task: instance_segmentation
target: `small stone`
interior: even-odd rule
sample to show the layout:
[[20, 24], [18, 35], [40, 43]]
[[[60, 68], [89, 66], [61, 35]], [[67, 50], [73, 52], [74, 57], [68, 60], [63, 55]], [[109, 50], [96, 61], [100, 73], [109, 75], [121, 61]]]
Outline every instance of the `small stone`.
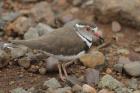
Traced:
[[124, 67], [125, 70], [129, 75], [134, 76], [140, 76], [140, 69], [139, 71], [140, 66], [140, 62], [130, 62], [132, 63], [125, 64]]
[[10, 56], [4, 51], [0, 49], [0, 68], [2, 68], [8, 65], [10, 58]]
[[18, 45], [18, 46], [14, 48], [10, 48], [11, 52], [11, 55], [13, 59], [16, 58], [18, 58], [25, 55], [28, 51], [28, 47], [22, 45]]
[[132, 79], [128, 81], [128, 88], [136, 90], [138, 87], [138, 80], [134, 78], [132, 78]]
[[71, 87], [65, 87], [63, 88], [59, 88], [54, 91], [54, 93], [72, 93]]
[[89, 83], [89, 85], [96, 84], [94, 85], [98, 84], [99, 80], [99, 73], [100, 75], [99, 71], [98, 71], [94, 69], [89, 68], [89, 69], [86, 70], [85, 78], [88, 85]]
[[45, 66], [48, 72], [49, 71], [58, 71], [57, 65], [59, 62], [59, 60], [53, 57], [49, 57], [49, 59], [48, 57], [46, 61], [45, 59], [45, 64], [46, 62]]
[[31, 16], [37, 21], [43, 20], [44, 21], [48, 23], [46, 24], [53, 25], [54, 25], [55, 21], [55, 17], [53, 12], [50, 6], [47, 2], [43, 1], [45, 2], [42, 2], [35, 4], [33, 8], [32, 8], [30, 12], [31, 12]]
[[113, 32], [117, 32], [121, 31], [121, 26], [119, 22], [115, 21], [113, 21], [112, 24], [112, 30]]
[[20, 59], [19, 58], [18, 63], [19, 65], [25, 68], [29, 68], [31, 63], [29, 58], [28, 57], [24, 57]]
[[70, 85], [81, 84], [80, 80], [75, 76], [68, 76], [66, 79], [68, 83], [72, 84]]
[[0, 93], [5, 93], [4, 90], [0, 90]]
[[86, 84], [85, 83], [82, 87], [82, 93], [97, 93], [95, 88], [92, 87]]
[[137, 90], [132, 93], [140, 93], [140, 90]]
[[125, 49], [121, 48], [123, 49], [118, 49], [117, 52], [119, 54], [126, 55], [126, 56], [130, 54], [129, 50]]
[[19, 87], [19, 88], [14, 89], [9, 92], [11, 93], [29, 93], [27, 91], [22, 88]]
[[21, 16], [22, 17], [17, 18], [14, 22], [10, 24], [7, 28], [8, 31], [13, 31], [18, 33], [22, 35], [29, 29], [29, 26], [30, 28], [33, 24], [33, 20], [32, 19]]
[[39, 71], [40, 74], [45, 75], [47, 71], [46, 68], [40, 68]]
[[55, 89], [58, 88], [62, 87], [61, 86], [59, 82], [54, 78], [52, 78], [46, 81], [45, 82], [43, 85], [44, 86]]
[[77, 84], [72, 87], [72, 91], [75, 93], [81, 93], [82, 91], [82, 87], [79, 85]]
[[140, 47], [138, 47], [134, 49], [135, 52], [140, 53]]
[[107, 74], [108, 75], [106, 75], [102, 77], [100, 82], [99, 83], [99, 87], [104, 88], [108, 88], [114, 90], [117, 88], [119, 88], [123, 86], [123, 84], [117, 80], [115, 79], [111, 76]]
[[102, 53], [98, 51], [94, 51], [94, 52], [89, 54], [85, 54], [80, 57], [80, 61], [84, 64], [84, 66], [91, 68], [96, 68], [98, 66], [106, 64], [105, 63], [105, 57]]
[[107, 68], [106, 71], [107, 74], [111, 74], [112, 72], [113, 71], [109, 68]]
[[128, 57], [122, 56], [120, 58], [119, 56], [118, 64], [126, 64], [131, 63], [130, 59]]
[[74, 6], [78, 6], [78, 5], [82, 4], [82, 0], [73, 0], [73, 2], [72, 2]]
[[31, 65], [31, 66], [28, 70], [29, 72], [36, 73], [39, 69], [37, 66], [33, 65]]
[[123, 66], [125, 65], [121, 64], [117, 63], [119, 64], [115, 64], [113, 68], [114, 68], [114, 70], [120, 73], [122, 73], [123, 69]]
[[30, 27], [28, 31], [24, 34], [24, 39], [34, 39], [46, 34], [53, 31], [55, 29], [53, 29], [48, 25], [42, 24], [44, 23], [40, 23], [35, 27]]
[[24, 38], [25, 40], [30, 39], [35, 39], [39, 37], [39, 35], [35, 28], [32, 27], [30, 28], [29, 29], [24, 35]]
[[103, 89], [98, 92], [99, 93], [116, 93], [113, 91], [111, 91], [107, 89]]

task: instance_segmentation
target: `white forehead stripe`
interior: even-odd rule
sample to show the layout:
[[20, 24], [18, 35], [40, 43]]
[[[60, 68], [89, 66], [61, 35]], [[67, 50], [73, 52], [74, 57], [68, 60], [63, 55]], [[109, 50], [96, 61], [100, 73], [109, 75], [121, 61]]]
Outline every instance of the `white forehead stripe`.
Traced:
[[80, 27], [81, 28], [86, 27], [83, 25], [75, 24], [76, 27]]

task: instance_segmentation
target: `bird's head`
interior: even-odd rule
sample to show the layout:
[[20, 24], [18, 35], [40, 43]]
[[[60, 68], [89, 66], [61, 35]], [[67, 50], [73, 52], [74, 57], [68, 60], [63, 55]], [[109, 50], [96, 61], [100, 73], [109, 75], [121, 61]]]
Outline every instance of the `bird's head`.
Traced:
[[75, 26], [74, 27], [78, 35], [86, 42], [86, 41], [90, 43], [92, 43], [87, 46], [92, 46], [90, 45], [94, 42], [98, 42], [97, 41], [101, 43], [105, 42], [104, 41], [102, 31], [98, 30], [98, 27], [95, 25], [89, 25], [79, 24], [75, 24]]

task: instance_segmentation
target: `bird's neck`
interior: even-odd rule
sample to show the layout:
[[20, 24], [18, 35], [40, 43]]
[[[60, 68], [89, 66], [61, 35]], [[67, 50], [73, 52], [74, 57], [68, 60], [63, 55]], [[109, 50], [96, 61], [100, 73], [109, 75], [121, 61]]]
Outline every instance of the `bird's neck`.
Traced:
[[89, 49], [92, 45], [92, 41], [91, 41], [83, 35], [78, 31], [76, 31], [77, 35], [85, 42]]

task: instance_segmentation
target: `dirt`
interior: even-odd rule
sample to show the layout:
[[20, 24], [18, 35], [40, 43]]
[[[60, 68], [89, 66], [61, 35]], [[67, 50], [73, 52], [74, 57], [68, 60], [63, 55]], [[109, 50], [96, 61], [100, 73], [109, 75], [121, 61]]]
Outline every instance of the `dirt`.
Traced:
[[[58, 74], [57, 72], [53, 74], [49, 73], [48, 73], [45, 75], [41, 75], [37, 73], [31, 73], [20, 67], [16, 65], [11, 65], [13, 66], [10, 66], [0, 69], [0, 90], [4, 90], [5, 92], [6, 93], [10, 92], [8, 91], [10, 90], [18, 87], [22, 87], [26, 89], [31, 87], [33, 86], [37, 86], [44, 82], [46, 80], [47, 80], [52, 77], [57, 77], [58, 79]], [[100, 30], [101, 29], [104, 33], [105, 41], [107, 42], [111, 42], [111, 44], [114, 44], [121, 48], [126, 48], [130, 51], [134, 52], [134, 49], [133, 49], [137, 44], [137, 46], [139, 45], [140, 47], [140, 36], [137, 35], [139, 31], [133, 28], [128, 27], [121, 25], [122, 26], [122, 30], [121, 31], [116, 33], [111, 31], [111, 24], [103, 24], [96, 22], [98, 23], [96, 23]], [[116, 63], [116, 59], [115, 61], [116, 56], [114, 55], [113, 54], [110, 58], [108, 67], [111, 67], [111, 70], [113, 71], [112, 66], [112, 65]], [[92, 13], [93, 12], [89, 11], [87, 8], [86, 12], [91, 12], [91, 13], [88, 13], [88, 15], [75, 15], [79, 18], [83, 18], [83, 16], [85, 16], [84, 17], [86, 21], [88, 17], [92, 16]], [[113, 40], [113, 36], [117, 34], [121, 37], [117, 38], [117, 41]], [[122, 81], [125, 81], [125, 76], [124, 76], [120, 74], [118, 76], [120, 76]], [[74, 70], [75, 68], [75, 66], [70, 66], [70, 68], [68, 69]], [[19, 4], [18, 3], [18, 8], [16, 7], [17, 10], [20, 9], [21, 5]], [[112, 75], [116, 76], [116, 75], [116, 72], [113, 72], [112, 73]], [[106, 73], [104, 70], [102, 73]], [[23, 9], [26, 7], [22, 7]], [[30, 7], [30, 6], [31, 5], [27, 6]], [[138, 54], [139, 55], [140, 57], [140, 54]], [[69, 74], [71, 74], [70, 72]]]

